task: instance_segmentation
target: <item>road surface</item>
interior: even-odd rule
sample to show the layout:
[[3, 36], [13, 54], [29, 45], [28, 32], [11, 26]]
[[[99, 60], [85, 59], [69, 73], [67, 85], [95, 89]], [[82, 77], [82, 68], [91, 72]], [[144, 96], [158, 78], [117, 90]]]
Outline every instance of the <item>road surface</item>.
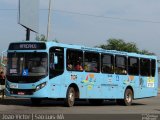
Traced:
[[[134, 100], [132, 106], [121, 106], [117, 105], [114, 101], [105, 101], [103, 105], [99, 106], [94, 106], [90, 105], [87, 101], [80, 101], [76, 102], [75, 106], [71, 107], [64, 107], [63, 105], [63, 101], [59, 101], [49, 100], [43, 101], [41, 105], [39, 106], [32, 106], [32, 105], [29, 99], [24, 99], [10, 98], [6, 97], [4, 100], [0, 100], [0, 113], [1, 117], [0, 117], [2, 120], [2, 115], [9, 114], [14, 114], [12, 115], [21, 114], [29, 114], [34, 115], [45, 114], [49, 115], [50, 114], [63, 114], [65, 119], [65, 115], [66, 116], [70, 118], [72, 114], [74, 116], [73, 118], [79, 115], [84, 118], [89, 117], [89, 118], [86, 118], [89, 120], [90, 115], [94, 117], [90, 119], [99, 119], [95, 117], [97, 116], [100, 117], [100, 115], [103, 119], [103, 114], [104, 118], [107, 117], [111, 118], [114, 117], [118, 119], [120, 117], [126, 117], [124, 118], [130, 117], [129, 119], [131, 120], [138, 115], [137, 118], [143, 120], [141, 119], [145, 116], [149, 117], [153, 117], [157, 118], [153, 120], [160, 120], [160, 92], [157, 97], [149, 98], [144, 99]], [[35, 119], [37, 120], [41, 119], [39, 117]], [[107, 116], [104, 115], [109, 115]]]

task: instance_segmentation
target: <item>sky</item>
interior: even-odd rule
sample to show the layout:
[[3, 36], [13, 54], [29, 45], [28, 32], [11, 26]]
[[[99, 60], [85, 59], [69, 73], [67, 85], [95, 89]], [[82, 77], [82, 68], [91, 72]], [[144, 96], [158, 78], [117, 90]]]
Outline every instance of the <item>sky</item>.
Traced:
[[[138, 48], [142, 50], [144, 49], [154, 53], [160, 58], [160, 4], [160, 0], [52, 0], [51, 25], [49, 40], [57, 39], [60, 42], [64, 43], [84, 45], [86, 46], [93, 47], [101, 44], [105, 44], [107, 40], [111, 38], [122, 39], [128, 42], [133, 42], [137, 44]], [[0, 51], [6, 50], [10, 42], [25, 40], [25, 28], [18, 24], [18, 0], [0, 0]], [[48, 8], [49, 0], [40, 0], [39, 15], [39, 34], [47, 34]], [[31, 32], [31, 41], [35, 41], [36, 34]]]

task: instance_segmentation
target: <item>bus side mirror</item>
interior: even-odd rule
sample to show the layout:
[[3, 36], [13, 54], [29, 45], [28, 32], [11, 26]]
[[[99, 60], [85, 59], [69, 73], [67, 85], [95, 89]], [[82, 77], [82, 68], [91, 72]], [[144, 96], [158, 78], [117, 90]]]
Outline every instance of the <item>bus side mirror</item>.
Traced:
[[58, 57], [56, 56], [54, 56], [54, 64], [58, 64]]

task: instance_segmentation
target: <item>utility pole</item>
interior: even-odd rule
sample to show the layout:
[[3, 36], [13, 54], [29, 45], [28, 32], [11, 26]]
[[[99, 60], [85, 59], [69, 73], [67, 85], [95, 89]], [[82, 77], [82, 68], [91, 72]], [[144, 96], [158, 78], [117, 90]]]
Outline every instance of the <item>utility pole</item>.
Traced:
[[51, 10], [52, 4], [52, 0], [49, 0], [49, 8], [48, 15], [48, 19], [47, 32], [47, 41], [48, 41], [50, 30], [51, 18]]
[[30, 41], [30, 29], [28, 28], [26, 28], [26, 41]]

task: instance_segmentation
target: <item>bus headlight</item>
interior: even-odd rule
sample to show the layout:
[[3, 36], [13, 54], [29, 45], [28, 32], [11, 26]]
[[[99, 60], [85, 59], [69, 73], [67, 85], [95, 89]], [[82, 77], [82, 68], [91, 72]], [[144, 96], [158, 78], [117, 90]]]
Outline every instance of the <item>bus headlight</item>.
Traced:
[[37, 91], [41, 89], [46, 86], [46, 82], [45, 82], [37, 86], [36, 87], [36, 91]]

